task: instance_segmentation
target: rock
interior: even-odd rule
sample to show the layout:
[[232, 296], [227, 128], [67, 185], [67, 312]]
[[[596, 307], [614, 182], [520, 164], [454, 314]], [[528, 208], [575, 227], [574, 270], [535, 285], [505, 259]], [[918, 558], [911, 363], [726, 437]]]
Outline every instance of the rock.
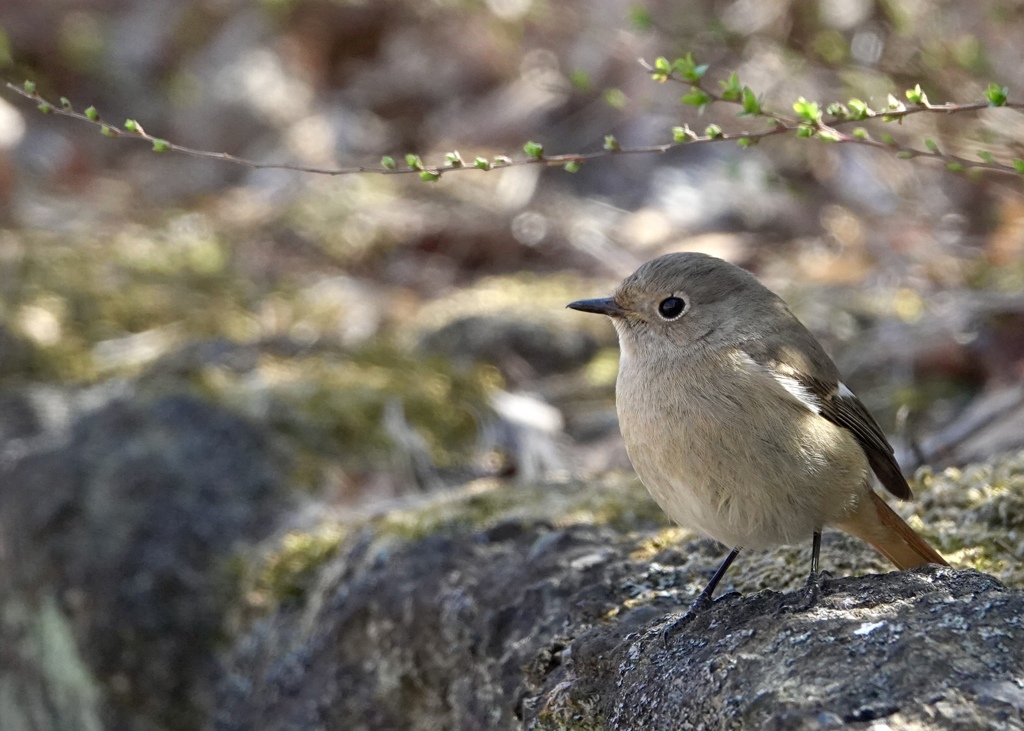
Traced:
[[[712, 608], [665, 638], [665, 631], [721, 561], [721, 548], [670, 525], [631, 475], [518, 485], [491, 479], [385, 506], [377, 514], [329, 518], [312, 530], [267, 538], [289, 504], [279, 463], [260, 429], [216, 407], [183, 395], [144, 400], [116, 388], [105, 402], [93, 395], [90, 409], [69, 404], [70, 424], [57, 429], [49, 417], [0, 448], [0, 726], [4, 731], [194, 729], [491, 729], [860, 728], [878, 720], [893, 729], [1019, 727], [1024, 696], [1013, 679], [1024, 676], [1024, 650], [1019, 643], [1024, 593], [967, 566], [983, 567], [1016, 586], [1024, 582], [1010, 543], [1019, 524], [1024, 452], [964, 470], [920, 474], [918, 506], [927, 535], [956, 566], [877, 575], [884, 562], [865, 543], [834, 533], [825, 534], [822, 563], [836, 573], [813, 606], [802, 592], [808, 546], [742, 555]], [[239, 550], [262, 539], [246, 559]]]
[[[351, 530], [338, 555], [316, 570], [320, 578], [302, 601], [284, 601], [253, 626], [231, 652], [229, 672], [217, 692], [215, 730], [232, 731], [257, 727], [277, 731], [317, 728], [380, 729], [547, 729], [859, 728], [878, 719], [894, 728], [982, 729], [1021, 722], [1021, 692], [1011, 680], [1024, 674], [1024, 648], [1016, 641], [1024, 614], [1024, 594], [978, 571], [931, 567], [911, 572], [846, 576], [885, 565], [867, 546], [849, 537], [827, 534], [822, 562], [844, 578], [829, 579], [812, 607], [799, 589], [806, 572], [807, 547], [743, 556], [742, 567], [726, 581], [745, 594], [726, 593], [707, 611], [664, 640], [664, 631], [698, 591], [722, 556], [719, 548], [693, 538], [676, 529], [654, 529], [646, 518], [623, 519], [623, 507], [645, 503], [632, 480], [606, 485], [600, 499], [579, 483], [486, 491], [477, 486], [444, 497], [443, 519], [427, 501], [400, 518], [394, 512]], [[935, 502], [958, 499], [940, 490], [926, 493], [921, 504], [942, 515]]]
[[[352, 729], [516, 729], [515, 700], [526, 666], [543, 650], [556, 654], [551, 643], [564, 627], [571, 600], [578, 600], [577, 614], [594, 622], [612, 605], [604, 579], [606, 565], [589, 557], [612, 555], [607, 546], [614, 538], [607, 529], [593, 528], [561, 532], [518, 524], [492, 534], [432, 535], [384, 553], [370, 549], [374, 541], [357, 543], [330, 572], [341, 578], [307, 613], [283, 614], [260, 624], [238, 648], [230, 677], [221, 689], [215, 728], [221, 731], [261, 728], [298, 730], [325, 726]], [[568, 564], [580, 558], [590, 566], [567, 575]]]
[[799, 596], [768, 591], [745, 597], [730, 593], [665, 643], [662, 638], [663, 618], [645, 618], [638, 628], [598, 627], [576, 638], [568, 647], [568, 659], [551, 673], [533, 673], [534, 685], [526, 696], [525, 727], [543, 729], [566, 728], [584, 708], [589, 721], [607, 729], [751, 728], [806, 729], [857, 727], [881, 719], [892, 729], [927, 728], [940, 729], [994, 728], [1021, 718], [1020, 689], [1005, 687], [1006, 678], [1018, 677], [1024, 666], [1024, 650], [1014, 639], [1019, 631], [1024, 595], [979, 572], [930, 567], [920, 570], [831, 581], [814, 608], [804, 609]]
[[192, 729], [201, 727], [217, 672], [216, 645], [228, 636], [230, 611], [237, 601], [232, 561], [241, 544], [264, 536], [287, 501], [278, 464], [262, 431], [229, 413], [188, 396], [170, 396], [146, 402], [115, 399], [77, 418], [64, 435], [42, 435], [33, 446], [7, 453], [0, 470], [0, 642], [7, 657], [0, 670], [0, 728], [46, 731], [53, 728]]
[[420, 347], [427, 351], [442, 354], [458, 362], [486, 361], [499, 366], [504, 372], [520, 379], [566, 372], [587, 363], [596, 353], [598, 348], [596, 341], [587, 333], [561, 330], [538, 323], [497, 317], [471, 316], [454, 321], [423, 338]]
[[0, 323], [0, 378], [9, 379], [28, 375], [39, 366], [39, 356], [32, 342], [14, 333], [6, 326]]

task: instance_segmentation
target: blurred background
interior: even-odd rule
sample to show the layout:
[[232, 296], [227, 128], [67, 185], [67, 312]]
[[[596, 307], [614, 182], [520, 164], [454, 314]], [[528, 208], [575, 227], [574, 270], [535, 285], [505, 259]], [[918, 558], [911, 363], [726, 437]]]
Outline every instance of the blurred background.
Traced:
[[[429, 185], [409, 176], [304, 174], [152, 152], [144, 142], [103, 138], [92, 126], [40, 112], [16, 94], [0, 89], [0, 454], [7, 470], [0, 501], [7, 522], [6, 571], [24, 586], [58, 586], [61, 610], [92, 613], [75, 626], [99, 646], [105, 690], [135, 712], [148, 703], [122, 647], [98, 630], [84, 587], [101, 575], [115, 582], [188, 555], [200, 567], [235, 544], [332, 515], [387, 511], [396, 500], [493, 476], [508, 484], [629, 469], [614, 419], [615, 338], [607, 322], [563, 309], [573, 299], [608, 295], [619, 280], [648, 258], [670, 251], [701, 250], [749, 268], [783, 296], [821, 340], [895, 442], [904, 466], [963, 464], [1024, 443], [1024, 194], [1018, 177], [957, 175], [930, 161], [902, 161], [880, 150], [776, 137], [746, 151], [728, 143], [593, 160], [575, 174], [542, 166], [450, 173]], [[0, 7], [0, 71], [7, 82], [34, 80], [43, 96], [96, 108], [113, 125], [134, 117], [152, 134], [192, 147], [269, 162], [322, 166], [376, 165], [384, 154], [441, 163], [445, 154], [521, 157], [524, 141], [540, 141], [549, 154], [596, 151], [610, 133], [625, 147], [669, 142], [674, 125], [762, 128], [727, 105], [699, 112], [678, 102], [685, 86], [654, 83], [637, 60], [694, 53], [714, 85], [735, 70], [769, 108], [788, 114], [800, 95], [823, 104], [858, 97], [877, 108], [919, 83], [934, 103], [979, 101], [992, 80], [1022, 100], [1024, 4], [1009, 0], [968, 3], [894, 0], [6, 0]], [[962, 156], [1021, 157], [1024, 119], [1013, 109], [921, 116], [873, 128], [921, 148], [925, 137]], [[132, 597], [106, 607], [110, 620], [141, 611]], [[190, 492], [182, 487], [196, 464], [215, 466]], [[162, 674], [169, 695], [197, 692]], [[221, 629], [219, 610], [209, 608], [211, 637]], [[144, 517], [128, 536], [125, 511]]]
[[[902, 406], [907, 449], [917, 440], [929, 460], [946, 445], [927, 441], [987, 386], [1017, 381], [1021, 354], [1022, 202], [1019, 180], [999, 175], [968, 180], [927, 161], [903, 162], [876, 150], [777, 138], [745, 151], [726, 143], [594, 161], [574, 175], [541, 166], [447, 175], [436, 184], [376, 175], [328, 177], [152, 153], [146, 143], [104, 138], [82, 122], [42, 115], [9, 91], [0, 102], [0, 310], [4, 347], [2, 382], [80, 387], [124, 378], [152, 390], [188, 388], [267, 425], [298, 458], [296, 477], [328, 498], [361, 502], [479, 474], [625, 464], [620, 451], [576, 449], [616, 432], [609, 409], [616, 362], [611, 327], [562, 309], [571, 298], [602, 295], [640, 262], [666, 251], [698, 248], [750, 268], [788, 298], [892, 432]], [[668, 142], [672, 125], [759, 128], [724, 104], [701, 115], [677, 102], [685, 86], [653, 83], [637, 61], [694, 52], [714, 83], [735, 70], [773, 108], [787, 114], [798, 95], [826, 103], [858, 96], [877, 108], [919, 82], [933, 101], [975, 101], [993, 79], [1013, 91], [1024, 86], [1017, 42], [1024, 10], [1015, 2], [638, 2], [265, 0], [44, 2], [13, 0], [0, 9], [0, 62], [7, 80], [34, 79], [43, 95], [97, 108], [114, 125], [135, 117], [150, 133], [193, 147], [270, 162], [349, 167], [415, 151], [431, 163], [457, 148], [465, 158], [520, 153], [526, 139], [542, 142], [549, 154], [597, 150], [609, 133], [627, 147]], [[1007, 109], [966, 115], [915, 117], [884, 130], [919, 146], [926, 136], [952, 152], [1019, 154], [1021, 114]]]

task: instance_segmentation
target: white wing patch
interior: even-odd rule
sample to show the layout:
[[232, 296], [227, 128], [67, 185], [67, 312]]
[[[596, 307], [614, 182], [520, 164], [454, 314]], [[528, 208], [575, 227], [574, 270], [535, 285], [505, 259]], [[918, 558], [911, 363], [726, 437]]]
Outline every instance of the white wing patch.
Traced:
[[[741, 351], [737, 354], [739, 364], [749, 370], [769, 376], [793, 398], [815, 414], [822, 415], [822, 400], [798, 379], [769, 366], [757, 362], [747, 353]], [[839, 395], [853, 394], [841, 383], [838, 390]]]
[[770, 374], [788, 393], [814, 413], [821, 415], [821, 404], [820, 399], [805, 386], [796, 379], [778, 372], [770, 368], [766, 368]]
[[844, 383], [840, 382], [838, 386], [838, 396], [842, 398], [856, 398], [855, 395]]

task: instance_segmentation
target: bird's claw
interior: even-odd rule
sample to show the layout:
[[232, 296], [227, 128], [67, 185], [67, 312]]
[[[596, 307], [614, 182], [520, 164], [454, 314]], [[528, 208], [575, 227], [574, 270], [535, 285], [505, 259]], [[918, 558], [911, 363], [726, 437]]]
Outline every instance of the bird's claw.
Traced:
[[811, 609], [815, 606], [822, 593], [822, 590], [827, 579], [831, 578], [831, 574], [825, 570], [820, 572], [813, 572], [809, 575], [806, 583], [802, 591], [804, 600], [800, 608], [804, 611]]
[[663, 645], [667, 647], [671, 638], [686, 624], [697, 617], [697, 615], [706, 611], [712, 606], [713, 600], [709, 594], [702, 592], [694, 601], [686, 612], [667, 625], [662, 631], [661, 636]]

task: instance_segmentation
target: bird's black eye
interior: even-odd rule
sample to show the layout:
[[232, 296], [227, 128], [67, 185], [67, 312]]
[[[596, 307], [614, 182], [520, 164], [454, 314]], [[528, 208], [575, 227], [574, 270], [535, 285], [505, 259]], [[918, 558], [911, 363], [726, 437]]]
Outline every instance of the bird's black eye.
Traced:
[[686, 307], [686, 303], [681, 297], [671, 296], [660, 302], [658, 306], [658, 312], [661, 317], [666, 320], [674, 320], [682, 315]]

